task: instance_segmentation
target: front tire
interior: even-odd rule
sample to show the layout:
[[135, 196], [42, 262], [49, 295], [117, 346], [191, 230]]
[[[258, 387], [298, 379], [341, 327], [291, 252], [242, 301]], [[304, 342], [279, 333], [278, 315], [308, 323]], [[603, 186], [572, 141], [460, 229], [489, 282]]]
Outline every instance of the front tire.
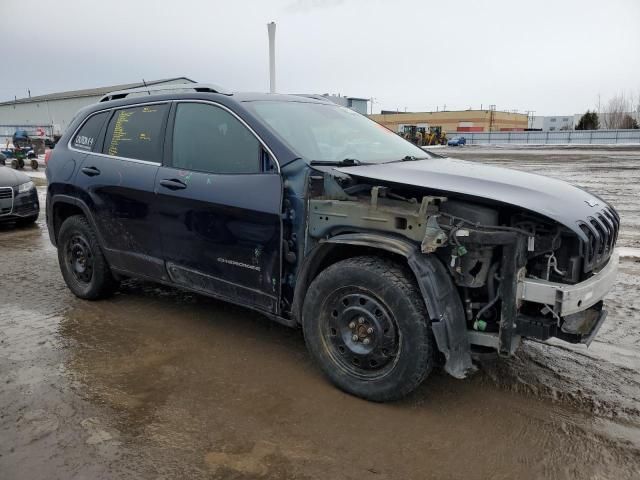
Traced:
[[356, 257], [333, 264], [318, 275], [310, 285], [303, 307], [303, 328], [306, 344], [313, 358], [332, 383], [344, 391], [369, 400], [382, 402], [396, 400], [405, 396], [419, 386], [432, 370], [434, 362], [434, 349], [430, 322], [423, 299], [408, 269], [393, 262], [376, 257]]
[[64, 280], [71, 291], [80, 298], [91, 300], [107, 297], [113, 293], [118, 285], [111, 272], [98, 241], [95, 233], [84, 216], [80, 215], [68, 217], [62, 224], [58, 237], [58, 260]]

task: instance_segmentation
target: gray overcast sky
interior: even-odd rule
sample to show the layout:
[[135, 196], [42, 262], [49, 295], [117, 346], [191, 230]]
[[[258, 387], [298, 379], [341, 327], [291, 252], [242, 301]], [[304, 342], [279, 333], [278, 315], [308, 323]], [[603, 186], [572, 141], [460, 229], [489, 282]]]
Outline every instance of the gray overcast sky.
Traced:
[[0, 34], [4, 63], [0, 84], [0, 100], [39, 94], [184, 75], [201, 82], [216, 83], [232, 90], [268, 91], [267, 22], [277, 21], [277, 91], [285, 93], [334, 93], [377, 98], [374, 109], [431, 110], [446, 104], [448, 110], [496, 104], [498, 109], [536, 110], [536, 114], [573, 114], [595, 106], [600, 93], [602, 101], [619, 92], [640, 96], [640, 0], [558, 0], [554, 1], [474, 0], [443, 1], [375, 0], [215, 0], [98, 1], [94, 0], [37, 1], [1, 0], [3, 22]]

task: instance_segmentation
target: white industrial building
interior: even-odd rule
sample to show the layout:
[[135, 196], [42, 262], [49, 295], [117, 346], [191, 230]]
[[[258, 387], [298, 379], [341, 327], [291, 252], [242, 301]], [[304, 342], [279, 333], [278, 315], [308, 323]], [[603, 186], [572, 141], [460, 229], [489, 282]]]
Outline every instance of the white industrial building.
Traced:
[[[574, 130], [578, 124], [584, 113], [577, 113], [572, 115], [537, 116], [530, 117], [529, 128], [544, 131], [559, 131]], [[610, 128], [608, 120], [610, 114], [602, 112], [598, 114], [600, 125], [600, 129], [605, 129]], [[621, 115], [628, 115], [639, 123], [640, 123], [640, 111], [630, 112], [620, 114], [615, 114], [619, 117]]]
[[543, 131], [558, 131], [573, 130], [574, 126], [574, 115], [561, 115], [559, 116], [548, 116], [544, 117]]
[[[42, 130], [48, 136], [61, 135], [73, 118], [77, 111], [84, 107], [97, 102], [104, 95], [113, 91], [143, 87], [144, 83], [135, 83], [72, 91], [62, 92], [13, 100], [0, 103], [0, 138], [9, 137], [19, 128], [25, 129], [31, 134]], [[145, 82], [148, 86], [194, 83], [191, 79], [184, 77], [173, 78]]]
[[574, 122], [578, 123], [575, 119], [575, 115], [556, 115], [554, 116], [539, 116], [529, 117], [533, 119], [529, 123], [529, 128], [545, 131], [557, 131], [574, 130]]

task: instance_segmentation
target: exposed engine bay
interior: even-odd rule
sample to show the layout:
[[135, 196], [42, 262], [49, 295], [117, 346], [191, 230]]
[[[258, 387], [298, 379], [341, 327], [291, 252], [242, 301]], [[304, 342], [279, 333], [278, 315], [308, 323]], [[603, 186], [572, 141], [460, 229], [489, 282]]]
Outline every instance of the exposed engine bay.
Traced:
[[[496, 348], [503, 354], [512, 354], [520, 337], [531, 337], [545, 340], [554, 336], [573, 343], [589, 343], [603, 319], [602, 300], [586, 303], [591, 299], [581, 297], [573, 307], [553, 293], [564, 286], [581, 285], [604, 267], [612, 254], [619, 226], [619, 218], [613, 209], [605, 209], [598, 216], [597, 223], [585, 218], [586, 240], [564, 225], [526, 209], [461, 195], [433, 192], [415, 187], [374, 181], [365, 183], [334, 171], [312, 177], [310, 186], [308, 235], [315, 239], [329, 238], [334, 235], [362, 231], [380, 231], [407, 238], [419, 244], [422, 253], [436, 255], [447, 268], [457, 287], [463, 303], [467, 325], [473, 344]], [[586, 235], [595, 229], [597, 235]]]

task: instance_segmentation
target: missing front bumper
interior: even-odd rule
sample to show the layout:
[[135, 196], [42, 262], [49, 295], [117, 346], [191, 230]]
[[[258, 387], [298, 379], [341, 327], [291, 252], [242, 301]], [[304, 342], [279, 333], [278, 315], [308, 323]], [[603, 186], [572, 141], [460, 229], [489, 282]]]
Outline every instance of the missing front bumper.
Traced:
[[[518, 304], [524, 301], [540, 304], [541, 310], [545, 306], [554, 313], [555, 317], [550, 315], [542, 316], [517, 313], [510, 317], [502, 317], [514, 319], [510, 322], [502, 321], [500, 334], [468, 331], [470, 344], [495, 348], [503, 355], [511, 355], [517, 347], [520, 338], [535, 338], [543, 341], [553, 337], [572, 343], [583, 343], [588, 346], [595, 337], [606, 318], [607, 312], [603, 308], [603, 299], [614, 286], [618, 269], [619, 255], [616, 249], [605, 267], [586, 281], [573, 285], [564, 284], [531, 278], [525, 278], [517, 281], [517, 294]], [[500, 338], [506, 325], [512, 325], [512, 333], [506, 342]]]
[[538, 279], [526, 278], [518, 283], [518, 299], [545, 305], [554, 311], [557, 316], [564, 317], [586, 310], [602, 300], [615, 284], [618, 269], [619, 257], [618, 251], [614, 250], [606, 266], [600, 271], [587, 280], [574, 285], [565, 284]]

